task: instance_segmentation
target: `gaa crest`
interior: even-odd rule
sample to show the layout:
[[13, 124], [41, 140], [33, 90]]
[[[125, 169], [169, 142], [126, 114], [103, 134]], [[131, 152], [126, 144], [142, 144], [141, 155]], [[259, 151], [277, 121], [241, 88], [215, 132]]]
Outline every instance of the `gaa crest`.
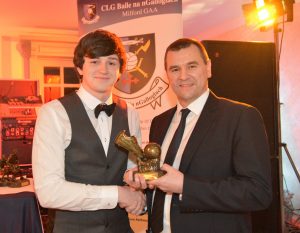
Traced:
[[138, 91], [146, 85], [150, 80], [152, 76], [155, 69], [156, 64], [155, 57], [155, 45], [154, 34], [146, 34], [142, 35], [123, 37], [122, 42], [126, 50], [127, 62], [126, 71], [122, 75], [118, 83], [114, 86], [120, 91], [128, 94], [132, 94]]
[[122, 42], [126, 50], [127, 62], [126, 70], [115, 85], [115, 94], [124, 99], [136, 108], [142, 108], [150, 105], [154, 110], [157, 106], [161, 106], [161, 95], [167, 90], [169, 85], [160, 77], [153, 77], [156, 66], [155, 41], [155, 34], [147, 34], [124, 37], [122, 38]]

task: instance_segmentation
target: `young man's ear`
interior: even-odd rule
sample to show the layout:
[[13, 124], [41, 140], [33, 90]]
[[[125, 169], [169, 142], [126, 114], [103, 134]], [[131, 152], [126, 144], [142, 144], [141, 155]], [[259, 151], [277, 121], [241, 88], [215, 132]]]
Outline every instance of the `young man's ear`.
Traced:
[[76, 69], [79, 75], [82, 77], [83, 73], [82, 69], [78, 67], [76, 67]]
[[83, 78], [82, 71], [80, 68], [76, 67], [76, 69], [75, 69], [77, 77], [80, 83], [81, 83]]
[[207, 62], [206, 67], [207, 77], [210, 78], [211, 78], [212, 74], [211, 69], [211, 61], [210, 58]]

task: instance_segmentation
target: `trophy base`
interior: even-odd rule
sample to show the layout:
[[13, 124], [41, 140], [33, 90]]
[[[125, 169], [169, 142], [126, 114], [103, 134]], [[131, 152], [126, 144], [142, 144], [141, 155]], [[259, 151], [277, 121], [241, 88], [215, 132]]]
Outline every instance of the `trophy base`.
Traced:
[[159, 170], [157, 171], [141, 172], [135, 172], [133, 173], [137, 173], [141, 175], [145, 178], [146, 181], [154, 180], [157, 179], [165, 174], [165, 172], [161, 170]]
[[4, 187], [7, 186], [8, 181], [4, 179], [2, 180], [0, 180], [0, 187]]
[[16, 180], [11, 182], [9, 182], [7, 186], [13, 188], [17, 188], [26, 186], [30, 185], [30, 180], [25, 178], [21, 178], [23, 179]]

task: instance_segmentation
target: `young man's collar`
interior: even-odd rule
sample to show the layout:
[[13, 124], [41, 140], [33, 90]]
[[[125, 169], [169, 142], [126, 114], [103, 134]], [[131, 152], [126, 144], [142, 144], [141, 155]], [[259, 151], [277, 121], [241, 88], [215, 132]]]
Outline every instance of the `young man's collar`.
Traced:
[[84, 89], [85, 88], [81, 85], [77, 93], [80, 98], [84, 103], [86, 106], [92, 110], [99, 104], [101, 103], [105, 103], [108, 104], [108, 105], [113, 103], [112, 92], [110, 95], [108, 99], [104, 102], [102, 102], [97, 98]]

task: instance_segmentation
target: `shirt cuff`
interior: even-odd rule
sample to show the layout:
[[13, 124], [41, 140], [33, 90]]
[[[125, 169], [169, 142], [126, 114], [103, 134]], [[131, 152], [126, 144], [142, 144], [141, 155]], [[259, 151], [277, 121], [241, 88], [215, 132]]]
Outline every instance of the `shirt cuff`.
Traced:
[[104, 209], [111, 209], [116, 207], [118, 203], [118, 187], [116, 186], [102, 186], [102, 188], [100, 192], [100, 198], [102, 201], [103, 210]]

